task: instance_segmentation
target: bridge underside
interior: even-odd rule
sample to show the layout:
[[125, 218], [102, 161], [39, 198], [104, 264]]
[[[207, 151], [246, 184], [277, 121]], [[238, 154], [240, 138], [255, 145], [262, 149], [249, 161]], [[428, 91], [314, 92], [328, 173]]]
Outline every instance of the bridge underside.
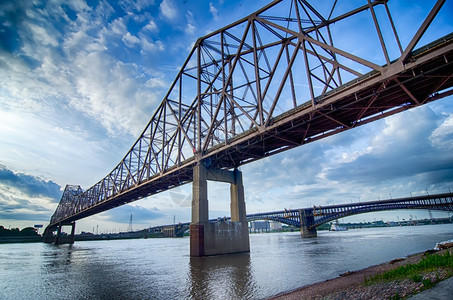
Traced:
[[245, 137], [235, 139], [227, 149], [211, 149], [207, 154], [212, 160], [214, 165], [230, 168], [257, 160], [350, 129], [441, 98], [452, 94], [451, 90], [442, 93], [438, 91], [449, 89], [453, 86], [453, 35], [449, 37], [449, 50], [439, 56], [428, 59], [433, 55], [428, 55], [423, 63], [412, 68], [408, 66], [403, 70], [389, 77], [379, 75], [374, 72], [367, 74], [368, 78], [347, 84], [333, 91], [332, 96], [327, 95], [317, 101], [318, 104], [313, 108], [309, 102], [273, 119], [265, 132], [255, 129], [250, 130]]

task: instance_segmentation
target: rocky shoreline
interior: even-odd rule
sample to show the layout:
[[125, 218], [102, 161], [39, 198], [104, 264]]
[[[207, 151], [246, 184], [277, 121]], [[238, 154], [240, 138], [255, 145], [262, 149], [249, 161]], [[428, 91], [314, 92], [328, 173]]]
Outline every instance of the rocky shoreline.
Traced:
[[[327, 299], [355, 299], [359, 300], [382, 299], [404, 299], [410, 296], [418, 293], [425, 288], [423, 285], [422, 280], [429, 280], [434, 285], [438, 282], [448, 278], [449, 274], [448, 270], [441, 268], [428, 272], [423, 272], [421, 281], [417, 282], [410, 279], [385, 281], [369, 284], [365, 284], [365, 280], [382, 273], [409, 264], [417, 264], [426, 254], [434, 252], [431, 250], [425, 252], [419, 253], [400, 259], [396, 259], [386, 263], [370, 267], [362, 270], [341, 274], [339, 277], [322, 282], [302, 287], [290, 292], [277, 295], [269, 299], [277, 300], [314, 299], [312, 300]], [[440, 255], [448, 251], [453, 254], [453, 248], [437, 251], [436, 254]]]

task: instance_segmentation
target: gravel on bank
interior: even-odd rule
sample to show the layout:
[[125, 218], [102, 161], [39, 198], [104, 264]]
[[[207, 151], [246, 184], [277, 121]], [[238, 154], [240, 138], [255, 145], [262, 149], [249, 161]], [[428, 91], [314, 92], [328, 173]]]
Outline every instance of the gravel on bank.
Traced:
[[[408, 264], [417, 264], [428, 252], [418, 253], [402, 259], [396, 259], [386, 263], [370, 267], [362, 270], [346, 273], [337, 278], [306, 286], [287, 293], [281, 294], [271, 298], [273, 300], [318, 299], [355, 299], [359, 300], [382, 299], [403, 299], [408, 297], [421, 291], [424, 287], [422, 282], [416, 282], [410, 279], [386, 281], [387, 282], [377, 282], [370, 285], [365, 285], [365, 280], [382, 273]], [[448, 278], [448, 272], [444, 269], [439, 269], [431, 272], [427, 272], [423, 274], [423, 279], [429, 279], [433, 284]], [[436, 252], [436, 254], [443, 254], [446, 250], [453, 254], [453, 248], [441, 250]]]

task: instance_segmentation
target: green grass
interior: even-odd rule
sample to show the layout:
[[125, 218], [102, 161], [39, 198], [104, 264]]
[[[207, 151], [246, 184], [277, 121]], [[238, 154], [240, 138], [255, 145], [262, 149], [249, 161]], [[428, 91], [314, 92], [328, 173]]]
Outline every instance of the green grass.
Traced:
[[437, 270], [439, 268], [449, 268], [449, 276], [453, 276], [453, 255], [446, 251], [444, 255], [431, 254], [422, 259], [419, 263], [415, 264], [408, 264], [372, 277], [370, 278], [365, 278], [365, 284], [372, 284], [379, 281], [387, 281], [403, 279], [407, 278], [411, 279], [415, 282], [422, 282], [425, 288], [431, 287], [435, 284], [428, 279], [423, 280], [422, 272], [429, 272]]
[[421, 282], [423, 283], [423, 287], [424, 289], [428, 289], [434, 286], [435, 284], [435, 282], [433, 282], [429, 279], [425, 279]]
[[394, 296], [390, 297], [390, 300], [398, 300], [402, 299], [397, 292]]
[[415, 282], [421, 282], [423, 280], [423, 276], [420, 274], [415, 274], [411, 276], [410, 275], [410, 279], [411, 279]]

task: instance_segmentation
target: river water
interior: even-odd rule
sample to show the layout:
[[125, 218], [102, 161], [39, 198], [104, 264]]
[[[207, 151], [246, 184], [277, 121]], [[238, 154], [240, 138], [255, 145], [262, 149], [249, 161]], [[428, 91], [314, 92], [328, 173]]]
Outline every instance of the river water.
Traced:
[[93, 241], [77, 242], [73, 245], [53, 245], [37, 243], [25, 244], [0, 244], [0, 299], [262, 299], [309, 284], [336, 277], [341, 273], [356, 270], [433, 248], [436, 242], [453, 239], [453, 224], [439, 225], [361, 229], [338, 232], [318, 232], [318, 238], [302, 239], [299, 232], [250, 234], [251, 253], [200, 258], [189, 258], [189, 238], [142, 239], [132, 240]]

